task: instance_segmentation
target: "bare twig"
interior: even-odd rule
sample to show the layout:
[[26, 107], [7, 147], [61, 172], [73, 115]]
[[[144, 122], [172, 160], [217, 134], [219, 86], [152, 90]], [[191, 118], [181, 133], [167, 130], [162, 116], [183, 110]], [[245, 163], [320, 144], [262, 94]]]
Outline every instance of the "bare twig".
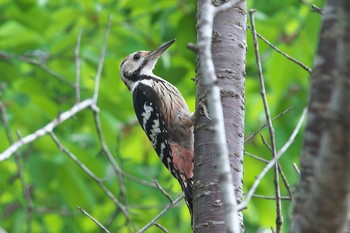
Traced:
[[170, 202], [171, 204], [173, 201], [173, 200], [171, 196], [164, 190], [158, 182], [156, 179], [155, 181], [154, 181], [159, 190], [161, 191], [163, 195], [167, 197], [167, 198]]
[[98, 68], [95, 78], [95, 87], [93, 97], [93, 105], [91, 106], [93, 111], [95, 124], [98, 135], [102, 150], [107, 157], [112, 166], [113, 169], [117, 175], [119, 181], [120, 187], [121, 196], [126, 196], [126, 192], [125, 185], [123, 179], [123, 174], [121, 169], [117, 163], [116, 162], [105, 141], [99, 115], [99, 110], [97, 106], [97, 102], [99, 93], [99, 84], [102, 72], [103, 66], [106, 50], [107, 42], [110, 31], [112, 17], [110, 16], [109, 15], [108, 21], [105, 32], [103, 44], [101, 49], [99, 61]]
[[243, 202], [238, 205], [238, 209], [240, 210], [245, 209], [250, 200], [255, 192], [259, 184], [262, 179], [270, 169], [271, 169], [281, 156], [285, 154], [286, 150], [290, 147], [299, 131], [305, 118], [307, 113], [306, 108], [305, 108], [296, 126], [288, 140], [284, 145], [281, 150], [279, 150], [275, 158], [274, 158], [269, 162], [258, 176], [257, 176], [255, 181], [246, 196], [246, 198]]
[[122, 171], [123, 176], [128, 179], [145, 186], [153, 188], [157, 188], [157, 186], [153, 183], [155, 182], [150, 182], [139, 178], [130, 174], [125, 172], [126, 171]]
[[[283, 181], [286, 188], [289, 194], [291, 200], [292, 198], [293, 200], [293, 195], [291, 189], [291, 188], [285, 175], [283, 171], [281, 166], [279, 165], [278, 164], [278, 169]], [[246, 151], [245, 150], [245, 154], [255, 159], [264, 163], [269, 163], [269, 161], [260, 157], [260, 156], [255, 155]]]
[[168, 233], [168, 231], [165, 227], [160, 224], [156, 222], [154, 225], [160, 229], [164, 232]]
[[168, 205], [155, 217], [141, 229], [137, 232], [140, 233], [145, 232], [147, 229], [156, 224], [158, 219], [164, 215], [168, 210], [174, 206], [183, 199], [183, 195], [181, 195]]
[[133, 226], [136, 231], [137, 229], [136, 225], [134, 225], [132, 220], [131, 220], [128, 212], [126, 208], [114, 195], [104, 184], [102, 179], [98, 178], [90, 169], [86, 167], [86, 165], [81, 162], [78, 158], [65, 147], [63, 145], [59, 140], [56, 135], [52, 132], [50, 132], [50, 135], [53, 140], [59, 149], [61, 151], [64, 153], [76, 163], [82, 170], [100, 186], [106, 194], [121, 210], [124, 215], [127, 219]]
[[[257, 37], [264, 41], [264, 42], [277, 52], [284, 56], [285, 57], [289, 60], [293, 62], [301, 67], [309, 73], [313, 72], [312, 71], [312, 69], [307, 66], [303, 63], [296, 59], [292, 57], [286, 53], [282, 51], [276, 46], [270, 42], [265, 38], [263, 36], [256, 32]], [[249, 26], [248, 25], [248, 29], [252, 30], [253, 29]]]
[[[253, 133], [246, 139], [244, 143], [246, 143], [253, 139], [267, 124], [268, 123], [265, 123], [263, 124]], [[272, 119], [273, 122], [275, 120], [282, 116], [288, 112], [292, 109], [292, 107], [288, 107], [287, 109], [277, 115], [273, 118]]]
[[290, 186], [286, 176], [280, 164], [278, 164], [278, 171], [286, 188], [288, 192], [290, 199], [293, 199], [293, 193]]
[[105, 232], [110, 233], [110, 231], [109, 231], [100, 223], [86, 211], [80, 207], [78, 206], [77, 205], [77, 209], [81, 211], [83, 214], [87, 216], [94, 222]]
[[[254, 18], [254, 14], [255, 10], [251, 10], [249, 11], [252, 33], [253, 35], [254, 47], [258, 69], [259, 79], [260, 83], [261, 91], [266, 119], [268, 126], [270, 138], [271, 146], [272, 157], [275, 158], [277, 153], [276, 151], [275, 134], [270, 113], [267, 99], [266, 94], [263, 75], [262, 69], [259, 52], [259, 48], [257, 38], [255, 27]], [[276, 199], [276, 215], [277, 213], [276, 222], [276, 233], [280, 233], [283, 221], [283, 217], [281, 211], [281, 203], [280, 199], [281, 195], [280, 192], [279, 179], [278, 162], [275, 163], [274, 170], [274, 180]]]
[[[294, 130], [291, 136], [288, 140], [280, 150], [279, 153], [285, 153], [285, 152], [294, 141], [295, 137], [296, 136], [298, 132], [297, 132]], [[307, 112], [307, 108], [303, 108], [305, 109], [303, 110], [301, 118], [304, 119], [306, 116]], [[301, 125], [299, 126], [300, 128], [303, 121], [298, 120], [300, 121], [297, 123]]]
[[18, 151], [23, 145], [30, 143], [39, 138], [45, 135], [50, 132], [56, 127], [66, 120], [77, 114], [79, 112], [93, 105], [93, 103], [92, 99], [87, 99], [73, 106], [73, 107], [59, 115], [53, 120], [42, 128], [37, 130], [33, 133], [26, 136], [14, 143], [3, 152], [0, 155], [0, 161], [6, 159], [11, 156], [14, 152]]
[[[269, 200], [276, 200], [276, 196], [270, 196], [255, 194], [254, 193], [252, 197], [255, 198], [257, 198]], [[286, 200], [290, 201], [292, 199], [288, 196], [281, 196], [280, 199], [282, 200]]]
[[102, 72], [103, 66], [104, 61], [106, 52], [107, 43], [110, 31], [111, 25], [112, 17], [113, 16], [109, 15], [105, 33], [104, 38], [104, 39], [101, 50], [100, 55], [98, 66], [98, 69], [95, 78], [95, 85], [93, 97], [94, 103], [96, 104], [98, 99], [99, 85]]
[[245, 151], [244, 153], [250, 157], [251, 157], [257, 160], [265, 163], [269, 163], [269, 161], [265, 159], [260, 157], [260, 156], [255, 155], [249, 152]]
[[[17, 167], [18, 176], [21, 184], [23, 194], [26, 206], [26, 225], [27, 233], [31, 233], [32, 231], [32, 219], [33, 207], [33, 203], [30, 190], [30, 187], [28, 186], [23, 174], [23, 168], [21, 160], [21, 156], [19, 152], [17, 151], [14, 156], [16, 165]], [[6, 108], [4, 104], [0, 101], [0, 122], [2, 122], [2, 124], [5, 130], [8, 140], [10, 144], [13, 144], [14, 140], [11, 133], [10, 126], [7, 119], [6, 112]]]
[[81, 40], [82, 30], [80, 29], [78, 34], [77, 39], [76, 47], [74, 52], [75, 56], [76, 73], [75, 74], [75, 85], [76, 99], [76, 103], [79, 103], [80, 101], [80, 64], [80, 59], [79, 55], [80, 49]]
[[293, 163], [293, 166], [298, 175], [300, 175], [300, 171], [296, 163]]
[[53, 70], [48, 67], [48, 66], [33, 59], [29, 57], [21, 55], [17, 55], [9, 53], [4, 51], [0, 51], [0, 59], [17, 59], [19, 60], [38, 67], [48, 74], [56, 79], [61, 82], [71, 87], [73, 87], [75, 86], [59, 74]]
[[309, 2], [305, 0], [301, 0], [301, 2], [310, 7], [312, 10], [321, 15], [323, 15], [323, 13], [324, 13], [322, 8], [319, 7], [314, 4], [312, 4]]

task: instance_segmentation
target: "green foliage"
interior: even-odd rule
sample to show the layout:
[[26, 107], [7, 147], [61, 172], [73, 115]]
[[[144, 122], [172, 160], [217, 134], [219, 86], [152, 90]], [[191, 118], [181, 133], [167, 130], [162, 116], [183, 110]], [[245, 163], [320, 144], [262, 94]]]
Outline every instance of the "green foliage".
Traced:
[[[99, 1], [1, 0], [0, 8], [0, 101], [4, 104], [12, 136], [16, 138], [17, 129], [23, 137], [34, 132], [76, 103], [74, 86], [76, 66], [74, 52], [79, 31], [82, 31], [80, 51], [81, 73], [81, 99], [91, 98], [95, 87], [94, 78], [96, 73], [108, 16], [112, 15], [112, 23], [100, 86], [98, 106], [105, 141], [120, 166], [126, 173], [150, 182], [157, 179], [163, 188], [175, 199], [181, 192], [179, 185], [160, 163], [148, 140], [137, 123], [133, 111], [131, 95], [119, 77], [119, 64], [126, 55], [140, 49], [150, 50], [171, 39], [176, 38], [176, 42], [162, 58], [156, 68], [155, 73], [176, 85], [183, 94], [193, 112], [196, 88], [192, 79], [195, 75], [195, 54], [186, 48], [187, 43], [196, 41], [195, 23], [196, 6], [194, 1], [183, 0], [175, 1], [151, 1], [105, 0]], [[20, 149], [23, 176], [30, 189], [33, 205], [32, 232], [97, 232], [99, 227], [75, 208], [79, 205], [113, 232], [133, 232], [123, 214], [101, 188], [66, 155], [62, 152], [48, 135]], [[101, 149], [93, 115], [90, 110], [85, 110], [59, 126], [54, 131], [61, 143], [97, 176], [104, 179], [106, 187], [129, 208], [131, 218], [140, 229], [161, 211], [169, 202], [159, 190], [140, 184], [129, 178], [124, 178], [126, 195], [121, 197], [120, 181]], [[320, 17], [307, 6], [296, 0], [283, 1], [273, 0], [267, 5], [261, 1], [249, 2], [248, 8], [257, 8], [256, 21], [258, 32], [282, 50], [311, 67], [316, 48]], [[270, 109], [273, 116], [292, 106], [291, 111], [274, 121], [278, 148], [281, 148], [291, 133], [307, 102], [309, 79], [308, 73], [260, 41], [260, 48]], [[0, 163], [0, 227], [11, 233], [27, 232], [26, 204], [14, 157]], [[246, 97], [246, 136], [251, 135], [265, 120], [259, 88], [250, 30], [247, 34], [248, 47]], [[244, 212], [247, 232], [254, 232], [259, 228], [269, 228], [275, 224], [275, 205], [273, 201], [254, 199]], [[157, 221], [172, 232], [190, 232], [190, 225], [188, 210], [183, 201]], [[300, 134], [296, 141], [283, 158], [281, 163], [291, 185], [296, 184], [298, 178], [291, 164], [298, 161], [302, 139]], [[265, 165], [258, 161], [246, 156], [244, 184], [246, 192]], [[246, 145], [246, 151], [270, 159], [270, 153], [257, 137]], [[273, 174], [268, 173], [256, 193], [267, 195], [274, 195], [272, 182]], [[10, 145], [4, 125], [0, 124], [0, 153]], [[285, 228], [287, 229], [290, 204], [284, 201]], [[148, 232], [159, 232], [159, 228], [153, 227]], [[261, 133], [268, 139], [267, 130]], [[322, 1], [313, 2], [320, 7]], [[286, 195], [284, 186], [281, 192]]]

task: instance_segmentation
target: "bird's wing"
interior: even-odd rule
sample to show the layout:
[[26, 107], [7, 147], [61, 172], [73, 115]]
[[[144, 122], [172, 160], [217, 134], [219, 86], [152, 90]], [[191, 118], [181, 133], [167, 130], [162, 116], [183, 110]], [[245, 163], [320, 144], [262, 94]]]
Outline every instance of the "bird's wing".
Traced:
[[161, 103], [158, 95], [152, 87], [144, 84], [140, 82], [135, 88], [133, 92], [133, 97], [134, 109], [139, 122], [152, 144], [162, 162], [172, 174], [179, 182], [185, 195], [185, 199], [188, 206], [192, 214], [192, 179], [188, 179], [182, 174], [174, 167], [173, 158], [170, 144], [169, 139], [169, 135], [166, 128], [163, 114], [160, 109]]
[[133, 97], [134, 109], [139, 122], [148, 137], [161, 160], [171, 173], [175, 176], [177, 172], [172, 163], [172, 155], [170, 146], [169, 141], [169, 136], [165, 124], [163, 115], [160, 109], [160, 100], [157, 94], [152, 87], [141, 83], [136, 86], [133, 93]]

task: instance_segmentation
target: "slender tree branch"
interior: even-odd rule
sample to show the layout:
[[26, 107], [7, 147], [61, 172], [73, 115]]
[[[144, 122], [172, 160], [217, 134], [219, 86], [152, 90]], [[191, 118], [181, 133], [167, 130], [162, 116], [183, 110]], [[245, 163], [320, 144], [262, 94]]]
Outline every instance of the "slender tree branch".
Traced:
[[[294, 141], [295, 138], [298, 133], [299, 132], [294, 130], [291, 136], [281, 149], [280, 148], [279, 153], [283, 153], [282, 154], [286, 152], [286, 151], [289, 147]], [[303, 112], [302, 113], [301, 119], [304, 120], [304, 119], [306, 116], [307, 112], [307, 108], [304, 108]], [[304, 122], [299, 120], [298, 124], [303, 124], [301, 123]], [[298, 126], [300, 127], [302, 125]]]
[[137, 232], [140, 233], [144, 232], [152, 226], [156, 224], [158, 219], [161, 217], [170, 209], [182, 200], [183, 196], [184, 195], [181, 195], [168, 205], [155, 217], [147, 224], [141, 229]]
[[[276, 152], [275, 134], [269, 109], [265, 88], [263, 75], [261, 63], [260, 59], [259, 50], [254, 20], [254, 14], [255, 10], [250, 10], [249, 12], [252, 31], [253, 36], [254, 46], [258, 71], [262, 97], [266, 116], [266, 119], [268, 126], [270, 137], [272, 156], [274, 158], [276, 158], [277, 150]], [[281, 211], [281, 203], [280, 198], [281, 196], [280, 191], [279, 180], [278, 161], [274, 166], [274, 180], [276, 199], [276, 215], [277, 213], [276, 222], [276, 233], [280, 233], [283, 221], [283, 217]]]
[[93, 217], [86, 211], [80, 207], [78, 206], [77, 205], [77, 209], [81, 211], [83, 214], [87, 216], [94, 222], [105, 232], [110, 233], [100, 222]]
[[165, 227], [160, 224], [156, 222], [154, 225], [164, 232], [166, 232], [167, 233], [168, 231]]
[[300, 175], [300, 171], [296, 163], [293, 163], [293, 166], [298, 175]]
[[[282, 178], [284, 184], [288, 192], [291, 199], [293, 199], [293, 195], [289, 184], [287, 179], [280, 164], [279, 163], [275, 164], [277, 165], [278, 172]], [[268, 148], [271, 152], [272, 150], [272, 148], [271, 147], [265, 139], [261, 133], [261, 138], [263, 142], [263, 144], [265, 144]]]
[[[262, 124], [254, 133], [253, 133], [246, 139], [244, 143], [246, 143], [253, 139], [265, 126], [266, 128], [267, 123]], [[292, 109], [292, 107], [288, 107], [287, 109], [277, 115], [273, 118], [272, 119], [273, 122], [275, 120], [282, 116], [288, 112]]]
[[102, 179], [99, 178], [88, 168], [71, 152], [65, 147], [63, 145], [59, 140], [56, 135], [52, 132], [50, 132], [50, 135], [52, 139], [55, 143], [59, 149], [61, 151], [64, 153], [76, 163], [82, 170], [100, 186], [106, 194], [119, 208], [130, 223], [131, 223], [135, 230], [137, 230], [137, 228], [134, 224], [130, 217], [127, 209], [114, 195], [104, 184]]
[[[257, 194], [253, 194], [252, 198], [253, 197], [254, 198], [258, 198], [268, 200], [276, 200], [276, 196], [269, 196]], [[288, 196], [281, 196], [282, 197], [279, 199], [284, 200], [290, 201], [292, 199]]]
[[[281, 50], [276, 46], [270, 42], [265, 38], [257, 32], [256, 33], [257, 37], [261, 39], [262, 40], [273, 49], [278, 53], [279, 53], [285, 57], [289, 60], [293, 62], [298, 65], [309, 73], [313, 72], [312, 71], [312, 69], [305, 65], [305, 64], [294, 58], [289, 55]], [[248, 25], [248, 29], [252, 30], [253, 29], [249, 26]]]
[[249, 152], [245, 151], [245, 154], [248, 155], [248, 156], [253, 158], [264, 163], [269, 163], [269, 161], [259, 156], [253, 154]]
[[[21, 160], [21, 156], [19, 152], [18, 151], [14, 153], [15, 162], [17, 167], [18, 175], [21, 185], [24, 198], [26, 206], [26, 225], [27, 233], [31, 233], [32, 231], [32, 219], [33, 207], [33, 203], [30, 190], [30, 187], [28, 186], [23, 174], [23, 168]], [[6, 108], [4, 104], [0, 101], [0, 122], [2, 122], [2, 124], [5, 130], [9, 143], [13, 145], [14, 141], [7, 118], [6, 113]]]
[[246, 196], [246, 198], [243, 202], [239, 204], [237, 208], [241, 210], [245, 209], [256, 190], [258, 186], [262, 179], [266, 174], [274, 165], [282, 155], [284, 155], [286, 151], [291, 145], [293, 143], [296, 136], [298, 134], [306, 116], [307, 111], [306, 108], [305, 108], [296, 126], [288, 140], [284, 145], [281, 150], [279, 150], [275, 158], [272, 159], [265, 167], [260, 174], [256, 177], [255, 181]]
[[104, 62], [106, 51], [107, 43], [110, 31], [111, 25], [112, 17], [113, 16], [109, 15], [107, 24], [105, 32], [104, 39], [101, 50], [100, 55], [97, 72], [95, 78], [95, 85], [93, 97], [95, 104], [97, 104], [99, 88], [100, 80], [102, 72]]
[[80, 101], [80, 66], [81, 66], [80, 62], [80, 58], [79, 54], [80, 52], [80, 48], [81, 40], [82, 30], [80, 29], [78, 34], [77, 39], [76, 47], [74, 52], [75, 56], [75, 65], [76, 67], [75, 72], [76, 70], [75, 77], [75, 85], [76, 99], [76, 103], [79, 103]]
[[37, 130], [33, 133], [26, 136], [14, 143], [4, 151], [5, 152], [0, 153], [0, 161], [1, 161], [8, 158], [15, 152], [19, 150], [23, 145], [28, 144], [45, 135], [50, 132], [56, 127], [79, 112], [93, 105], [93, 100], [91, 99], [87, 99], [73, 106], [73, 107], [66, 111], [60, 114], [53, 120], [42, 128]]
[[[291, 188], [285, 175], [283, 171], [281, 166], [279, 164], [278, 169], [281, 176], [285, 186], [288, 192], [290, 197], [288, 198], [293, 199], [293, 194], [291, 190]], [[264, 163], [269, 163], [269, 161], [260, 157], [260, 156], [255, 155], [246, 151], [245, 150], [245, 154], [255, 159]]]
[[321, 15], [323, 15], [323, 13], [324, 13], [322, 8], [319, 7], [314, 4], [312, 4], [309, 2], [305, 0], [301, 0], [302, 3], [310, 7], [312, 10]]
[[55, 72], [55, 71], [51, 69], [46, 65], [31, 58], [26, 56], [12, 54], [4, 51], [0, 51], [0, 59], [7, 59], [9, 60], [14, 58], [37, 67], [41, 69], [48, 74], [56, 79], [62, 83], [74, 88], [74, 85], [67, 80], [59, 74]]
[[166, 198], [167, 196], [167, 198], [172, 204], [173, 200], [172, 197], [164, 190], [158, 182], [159, 181], [155, 180], [155, 183], [157, 187], [162, 193]]

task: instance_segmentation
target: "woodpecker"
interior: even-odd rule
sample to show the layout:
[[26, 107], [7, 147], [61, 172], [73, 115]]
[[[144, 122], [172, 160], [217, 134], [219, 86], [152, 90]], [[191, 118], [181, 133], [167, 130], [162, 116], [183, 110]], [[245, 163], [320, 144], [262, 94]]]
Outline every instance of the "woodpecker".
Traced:
[[141, 126], [148, 137], [160, 159], [173, 176], [178, 180], [182, 188], [185, 198], [186, 203], [192, 216], [193, 167], [193, 130], [192, 115], [183, 97], [175, 86], [160, 77], [153, 74], [153, 70], [157, 61], [163, 52], [169, 48], [175, 41], [175, 39], [166, 43], [153, 51], [137, 51], [127, 56], [120, 65], [120, 75], [122, 80], [132, 94], [133, 99], [134, 111]]

